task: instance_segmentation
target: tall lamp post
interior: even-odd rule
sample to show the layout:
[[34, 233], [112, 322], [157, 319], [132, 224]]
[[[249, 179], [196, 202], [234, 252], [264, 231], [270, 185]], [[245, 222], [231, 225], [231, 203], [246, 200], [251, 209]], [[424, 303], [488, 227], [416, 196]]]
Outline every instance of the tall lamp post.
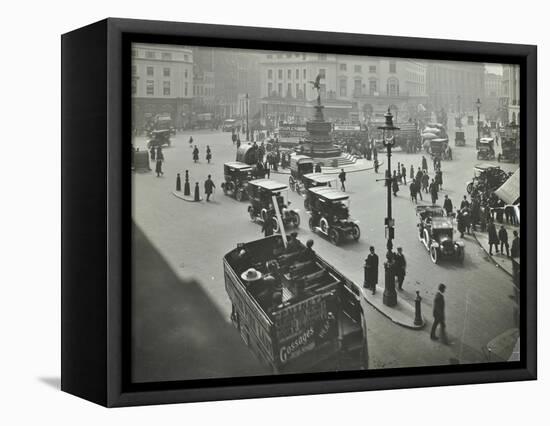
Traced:
[[249, 109], [248, 105], [249, 99], [249, 95], [250, 94], [246, 93], [246, 106], [245, 104], [246, 110], [246, 141], [249, 141], [250, 134], [249, 129]]
[[385, 289], [383, 295], [383, 303], [387, 306], [392, 307], [397, 304], [397, 294], [395, 288], [395, 276], [390, 258], [392, 254], [394, 234], [394, 220], [392, 217], [392, 186], [391, 163], [391, 150], [395, 143], [393, 132], [400, 129], [393, 125], [393, 117], [389, 107], [387, 113], [384, 115], [385, 119], [385, 124], [377, 128], [383, 131], [383, 143], [387, 153], [387, 169], [386, 173], [387, 199], [387, 216], [385, 219], [385, 226], [387, 241], [387, 257], [388, 261], [386, 265], [385, 274]]
[[479, 144], [480, 138], [480, 114], [481, 102], [479, 98], [477, 98], [477, 100], [475, 104], [477, 109], [477, 141]]

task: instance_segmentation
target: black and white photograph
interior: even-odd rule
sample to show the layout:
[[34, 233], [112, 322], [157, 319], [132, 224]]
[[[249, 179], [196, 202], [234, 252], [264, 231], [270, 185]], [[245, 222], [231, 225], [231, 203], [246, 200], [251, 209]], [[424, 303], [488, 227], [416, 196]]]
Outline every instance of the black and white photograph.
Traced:
[[131, 171], [132, 188], [131, 381], [143, 383], [293, 374], [500, 363], [520, 361], [520, 230], [520, 136], [520, 66], [515, 64], [351, 55], [337, 52], [275, 51], [136, 42], [131, 44], [131, 126]]

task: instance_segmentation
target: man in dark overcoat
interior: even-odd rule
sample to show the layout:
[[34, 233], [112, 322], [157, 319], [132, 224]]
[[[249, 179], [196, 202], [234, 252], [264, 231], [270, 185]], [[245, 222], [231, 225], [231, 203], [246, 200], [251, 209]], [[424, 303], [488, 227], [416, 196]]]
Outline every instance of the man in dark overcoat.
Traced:
[[425, 156], [422, 156], [422, 170], [427, 171], [428, 171], [427, 158], [426, 160]]
[[445, 304], [444, 293], [446, 289], [445, 285], [441, 283], [438, 287], [438, 293], [435, 295], [433, 305], [433, 316], [434, 318], [430, 336], [432, 340], [438, 340], [436, 333], [437, 327], [440, 326], [440, 334], [441, 340], [444, 344], [448, 344], [446, 332], [445, 315]]
[[395, 265], [395, 275], [397, 279], [398, 290], [402, 290], [403, 283], [406, 273], [406, 260], [401, 247], [397, 247], [397, 252], [394, 257]]
[[215, 185], [211, 178], [211, 175], [208, 175], [208, 177], [204, 184], [205, 191], [206, 197], [206, 201], [210, 201], [210, 197], [212, 194], [215, 187]]
[[499, 252], [499, 247], [498, 249], [499, 240], [498, 235], [496, 229], [496, 227], [492, 218], [490, 218], [488, 228], [487, 226], [489, 249], [489, 254], [493, 256], [492, 249], [494, 245], [497, 255]]
[[453, 205], [451, 199], [447, 196], [449, 195], [445, 195], [443, 206], [443, 207], [447, 214], [447, 216], [451, 216], [451, 215], [453, 211]]
[[379, 260], [378, 256], [375, 252], [375, 247], [371, 245], [369, 254], [365, 260], [364, 273], [364, 287], [370, 289], [374, 295], [376, 291], [376, 287], [378, 280], [378, 274]]

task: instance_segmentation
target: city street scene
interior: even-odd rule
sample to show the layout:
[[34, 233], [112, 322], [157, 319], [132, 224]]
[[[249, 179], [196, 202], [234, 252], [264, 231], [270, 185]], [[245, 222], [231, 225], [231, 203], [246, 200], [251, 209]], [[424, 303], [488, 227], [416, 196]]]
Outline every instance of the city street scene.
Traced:
[[519, 67], [505, 64], [417, 60], [413, 58], [364, 57], [333, 53], [261, 51], [189, 46], [133, 44], [132, 49], [132, 133], [132, 380], [138, 382], [189, 380], [316, 372], [507, 362], [519, 359], [520, 179]]

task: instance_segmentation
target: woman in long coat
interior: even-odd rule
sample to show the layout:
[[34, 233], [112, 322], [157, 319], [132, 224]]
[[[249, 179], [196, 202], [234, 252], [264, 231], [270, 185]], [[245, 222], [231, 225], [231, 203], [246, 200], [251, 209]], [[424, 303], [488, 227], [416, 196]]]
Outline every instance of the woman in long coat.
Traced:
[[209, 145], [207, 145], [206, 154], [206, 158], [208, 163], [210, 163], [210, 161], [212, 157], [211, 149], [210, 149]]

